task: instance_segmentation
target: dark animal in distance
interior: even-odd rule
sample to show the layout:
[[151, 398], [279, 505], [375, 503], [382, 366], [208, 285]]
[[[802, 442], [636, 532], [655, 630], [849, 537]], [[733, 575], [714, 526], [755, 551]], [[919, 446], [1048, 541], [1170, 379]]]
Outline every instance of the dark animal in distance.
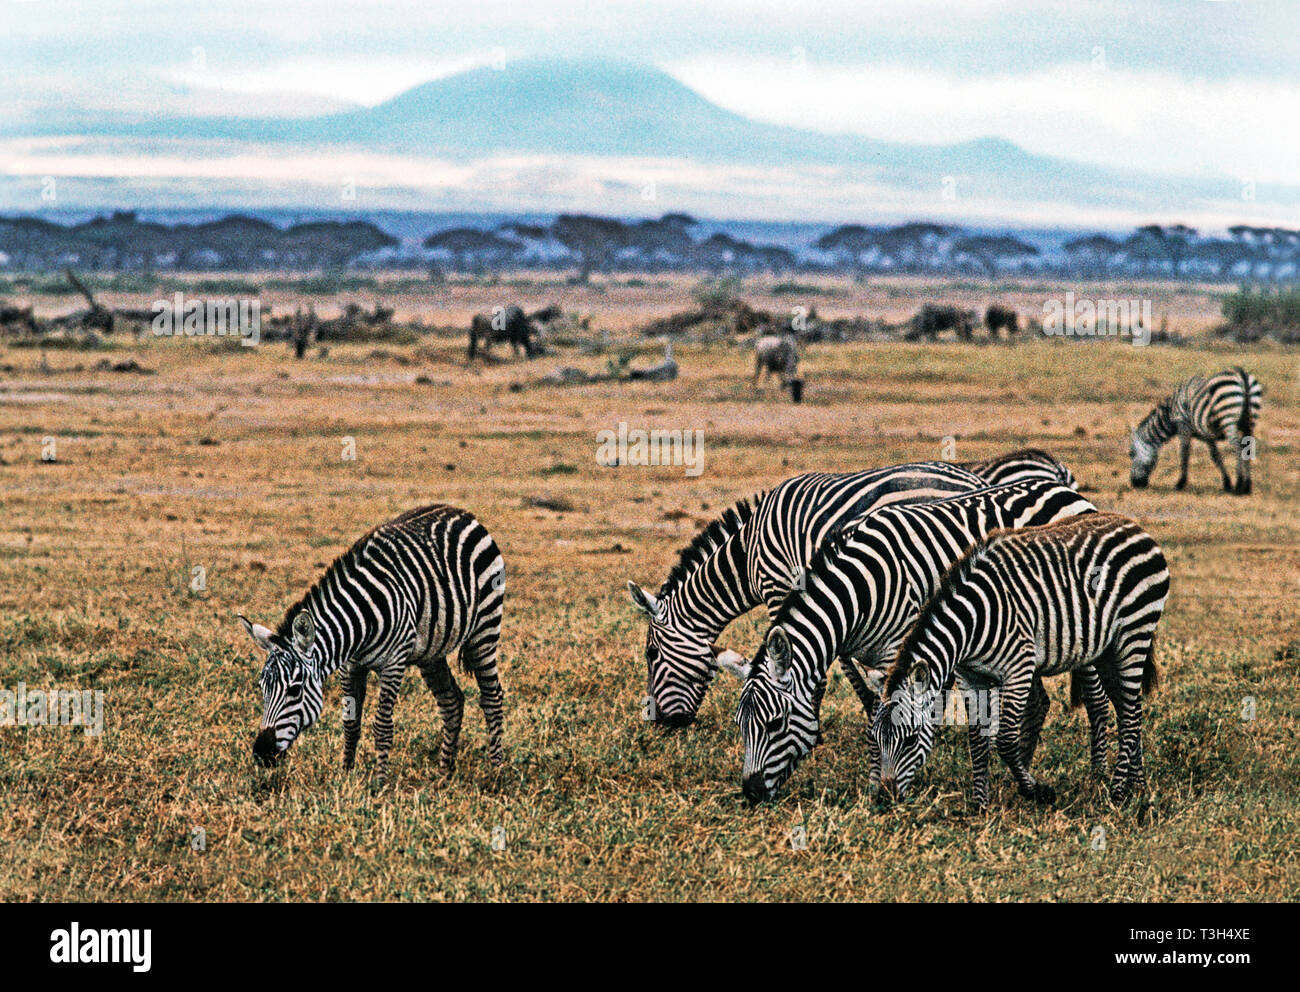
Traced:
[[469, 334], [468, 356], [471, 360], [477, 357], [480, 344], [485, 355], [490, 353], [491, 346], [495, 343], [509, 343], [516, 358], [522, 350], [528, 360], [536, 356], [540, 350], [536, 341], [537, 331], [531, 319], [516, 305], [496, 309], [492, 315], [478, 314], [473, 317]]
[[1019, 332], [1018, 314], [1014, 309], [997, 304], [992, 304], [986, 309], [985, 320], [990, 338], [998, 338], [1000, 329], [1005, 328], [1009, 339]]
[[926, 303], [913, 318], [911, 328], [904, 337], [909, 341], [922, 339], [935, 340], [940, 332], [951, 329], [955, 331], [959, 339], [967, 341], [971, 338], [976, 321], [976, 312], [969, 310], [965, 310], [949, 304], [934, 304]]

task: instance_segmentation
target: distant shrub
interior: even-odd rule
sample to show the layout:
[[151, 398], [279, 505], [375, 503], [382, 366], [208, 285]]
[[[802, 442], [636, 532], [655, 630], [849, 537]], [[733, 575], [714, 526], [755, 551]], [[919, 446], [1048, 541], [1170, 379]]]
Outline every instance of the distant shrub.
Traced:
[[1300, 286], [1289, 286], [1276, 289], [1242, 287], [1237, 292], [1225, 295], [1222, 299], [1222, 312], [1229, 329], [1257, 329], [1267, 332], [1283, 330], [1300, 330]]
[[735, 277], [723, 277], [701, 281], [692, 290], [692, 298], [702, 308], [708, 310], [719, 310], [727, 308], [738, 300], [741, 287], [741, 281]]
[[271, 279], [266, 282], [267, 288], [292, 291], [312, 295], [329, 295], [346, 292], [378, 289], [378, 282], [375, 278], [341, 273], [325, 273], [320, 275], [303, 277], [298, 279]]

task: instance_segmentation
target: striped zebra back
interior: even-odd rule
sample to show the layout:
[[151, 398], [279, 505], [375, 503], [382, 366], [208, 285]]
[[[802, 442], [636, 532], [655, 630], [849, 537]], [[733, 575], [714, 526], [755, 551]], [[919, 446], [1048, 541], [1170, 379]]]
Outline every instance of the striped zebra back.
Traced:
[[960, 467], [984, 479], [987, 484], [994, 486], [1026, 481], [1046, 481], [1078, 490], [1078, 484], [1069, 468], [1063, 463], [1042, 449], [1027, 448], [982, 460], [955, 463]]
[[448, 505], [434, 504], [414, 509], [372, 529], [335, 560], [301, 599], [287, 610], [277, 633], [287, 636], [299, 611], [309, 610], [327, 653], [326, 675], [348, 660], [360, 663], [389, 649], [408, 624], [426, 632], [427, 642], [418, 647], [444, 656], [460, 649], [486, 625], [499, 624], [504, 598], [504, 559], [490, 534], [471, 513]]
[[985, 487], [984, 479], [958, 466], [943, 462], [922, 462], [851, 474], [811, 473], [782, 482], [765, 496], [747, 530], [749, 583], [774, 615], [795, 581], [811, 561], [819, 546], [829, 537], [864, 515], [892, 505], [926, 502]]
[[982, 487], [981, 478], [947, 463], [932, 462], [905, 465], [851, 474], [814, 473], [789, 479], [762, 495], [736, 504], [691, 541], [656, 597], [628, 582], [633, 603], [648, 619], [645, 653], [647, 680], [646, 715], [665, 726], [681, 726], [692, 722], [716, 671], [715, 641], [728, 624], [761, 603], [774, 613], [825, 537], [872, 508], [896, 503], [922, 501]]

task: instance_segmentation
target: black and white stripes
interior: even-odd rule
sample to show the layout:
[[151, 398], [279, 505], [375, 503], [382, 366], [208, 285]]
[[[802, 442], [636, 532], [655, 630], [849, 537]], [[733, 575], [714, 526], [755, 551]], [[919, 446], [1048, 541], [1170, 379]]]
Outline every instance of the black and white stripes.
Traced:
[[[1093, 666], [1117, 712], [1120, 750], [1111, 782], [1111, 799], [1118, 802], [1143, 785], [1141, 733], [1142, 695], [1155, 682], [1154, 637], [1168, 593], [1169, 577], [1164, 556], [1155, 541], [1132, 520], [1112, 514], [1090, 514], [1046, 526], [996, 533], [954, 565], [916, 622], [887, 678], [885, 698], [869, 733], [880, 756], [882, 795], [901, 797], [928, 756], [935, 736], [930, 703], [957, 675], [969, 685], [996, 693], [996, 746], [1024, 795], [1046, 803], [1054, 800], [1054, 790], [1034, 780], [1018, 747], [1019, 728], [1035, 678]], [[989, 735], [972, 729], [970, 737], [975, 800], [982, 808], [988, 804]]]
[[490, 534], [470, 513], [444, 505], [431, 505], [409, 512], [372, 530], [341, 555], [300, 601], [288, 610], [277, 632], [240, 618], [249, 634], [268, 654], [261, 676], [264, 706], [261, 729], [253, 748], [257, 760], [272, 764], [322, 712], [324, 681], [337, 670], [343, 669], [345, 767], [354, 763], [369, 672], [379, 674], [379, 700], [373, 729], [381, 774], [385, 771], [392, 742], [392, 712], [406, 666], [415, 665], [435, 695], [444, 722], [438, 762], [448, 773], [454, 765], [463, 711], [463, 694], [451, 674], [446, 658], [458, 650], [462, 667], [475, 676], [488, 729], [489, 755], [495, 765], [503, 763], [503, 695], [495, 664], [504, 602], [504, 561]]
[[648, 697], [654, 719], [664, 726], [682, 726], [692, 722], [716, 671], [715, 640], [729, 623], [762, 603], [773, 616], [823, 540], [863, 513], [891, 504], [925, 501], [979, 488], [985, 484], [979, 477], [947, 463], [931, 462], [903, 465], [852, 474], [811, 473], [789, 479], [766, 493], [736, 504], [691, 541], [655, 597], [631, 582], [627, 584], [634, 604], [649, 620], [645, 652], [648, 675]]
[[[1248, 494], [1252, 489], [1251, 468], [1254, 427], [1262, 404], [1262, 386], [1253, 375], [1238, 367], [1204, 378], [1194, 377], [1181, 384], [1173, 394], [1159, 403], [1131, 434], [1131, 483], [1136, 488], [1144, 488], [1148, 483], [1162, 446], [1177, 435], [1180, 442], [1180, 473], [1174, 488], [1183, 489], [1186, 485], [1192, 439], [1205, 442], [1220, 473], [1224, 491]], [[1226, 439], [1236, 450], [1238, 465], [1235, 487], [1216, 445]]]
[[[1095, 511], [1095, 506], [1069, 488], [1045, 482], [1024, 482], [957, 495], [930, 503], [882, 508], [865, 516], [826, 541], [811, 561], [804, 583], [785, 600], [751, 666], [735, 671], [746, 678], [735, 716], [745, 747], [743, 790], [751, 802], [771, 797], [816, 742], [820, 728], [817, 704], [830, 664], [839, 656], [848, 674], [858, 665], [879, 669], [893, 660], [904, 635], [948, 567], [976, 542], [1000, 528], [1036, 525]], [[1046, 710], [1046, 693], [1037, 686], [1037, 727], [1031, 728], [1030, 753]], [[874, 696], [858, 691], [869, 712], [874, 708]], [[860, 673], [853, 686], [869, 681]]]
[[1047, 481], [1078, 490], [1078, 484], [1069, 468], [1047, 452], [1036, 448], [1026, 448], [983, 460], [954, 463], [959, 467], [976, 474], [993, 486], [1025, 481]]

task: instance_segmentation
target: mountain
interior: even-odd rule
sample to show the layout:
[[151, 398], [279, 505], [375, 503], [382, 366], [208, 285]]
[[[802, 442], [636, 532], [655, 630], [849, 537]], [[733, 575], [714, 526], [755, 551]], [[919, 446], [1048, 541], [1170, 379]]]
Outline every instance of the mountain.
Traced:
[[[1155, 176], [1036, 155], [995, 137], [947, 145], [913, 145], [843, 134], [833, 135], [758, 122], [719, 107], [659, 69], [614, 60], [518, 60], [499, 68], [485, 67], [425, 83], [378, 105], [303, 117], [264, 117], [69, 111], [0, 121], [0, 139], [70, 136], [127, 142], [122, 154], [206, 156], [215, 142], [238, 145], [259, 155], [301, 155], [303, 150], [387, 156], [464, 165], [487, 162], [492, 166], [463, 181], [477, 184], [458, 192], [439, 179], [437, 207], [603, 209], [636, 184], [626, 163], [690, 165], [694, 174], [678, 181], [684, 209], [734, 213], [744, 205], [779, 204], [787, 216], [801, 216], [801, 200], [819, 196], [832, 210], [852, 202], [910, 212], [929, 204], [933, 213], [1011, 216], [1029, 209], [1078, 216], [1097, 211], [1182, 219], [1215, 208], [1240, 209], [1239, 182]], [[381, 190], [388, 207], [429, 201], [400, 170]], [[280, 180], [280, 191], [254, 173], [261, 204], [312, 196], [304, 183]], [[1295, 202], [1295, 189], [1257, 189], [1258, 199]], [[228, 203], [237, 183], [224, 175], [219, 185]], [[129, 195], [130, 181], [118, 179], [113, 196]], [[161, 187], [154, 181], [141, 191], [153, 196]]]

